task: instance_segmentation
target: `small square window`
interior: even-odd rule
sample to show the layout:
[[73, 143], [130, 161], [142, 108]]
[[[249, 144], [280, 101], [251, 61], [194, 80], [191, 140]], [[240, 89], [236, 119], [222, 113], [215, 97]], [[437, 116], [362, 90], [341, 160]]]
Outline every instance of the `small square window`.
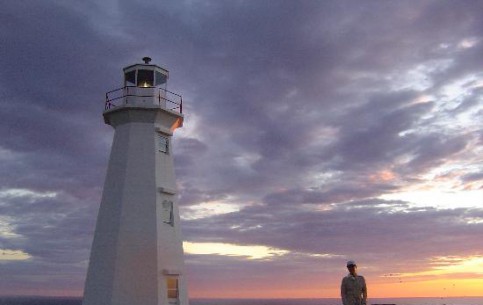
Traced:
[[161, 135], [157, 136], [159, 137], [158, 141], [159, 151], [163, 152], [164, 153], [168, 153], [169, 151], [169, 139], [166, 137]]

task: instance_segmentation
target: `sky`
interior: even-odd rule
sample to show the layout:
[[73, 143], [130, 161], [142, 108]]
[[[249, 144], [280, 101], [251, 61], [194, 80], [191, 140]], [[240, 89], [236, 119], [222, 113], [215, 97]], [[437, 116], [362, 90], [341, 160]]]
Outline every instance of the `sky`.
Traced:
[[145, 55], [171, 72], [167, 89], [183, 95], [184, 126], [174, 134], [173, 145], [190, 298], [301, 298], [338, 297], [347, 259], [355, 259], [369, 286], [369, 297], [483, 296], [483, 101], [483, 1], [274, 1], [200, 1], [196, 0], [162, 1], [110, 0], [104, 1], [22, 0], [2, 2], [0, 22], [0, 295], [40, 295], [81, 296], [114, 129], [102, 122], [105, 93], [122, 85], [122, 68], [140, 62]]

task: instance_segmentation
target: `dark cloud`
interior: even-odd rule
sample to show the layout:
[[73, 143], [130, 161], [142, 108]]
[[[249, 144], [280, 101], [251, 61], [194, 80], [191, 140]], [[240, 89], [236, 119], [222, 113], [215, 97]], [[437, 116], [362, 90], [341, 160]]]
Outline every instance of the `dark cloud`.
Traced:
[[[281, 205], [277, 206], [257, 206], [246, 208], [238, 212], [197, 220], [185, 221], [185, 230], [188, 236], [194, 235], [194, 240], [205, 239], [209, 236], [223, 237], [223, 241], [244, 244], [261, 244], [283, 249], [314, 254], [335, 254], [364, 256], [367, 260], [382, 249], [401, 259], [419, 259], [430, 256], [445, 255], [454, 255], [455, 251], [459, 253], [464, 250], [460, 248], [477, 236], [482, 224], [468, 225], [467, 220], [480, 214], [482, 210], [472, 209], [440, 210], [432, 208], [410, 208], [404, 203], [390, 202], [373, 199], [337, 205], [330, 205], [318, 210], [313, 208], [307, 209], [295, 201], [292, 206]], [[405, 249], [419, 240], [425, 240], [425, 245], [418, 245], [418, 250], [413, 249], [410, 257]]]
[[212, 255], [186, 255], [191, 285], [200, 291], [208, 285], [250, 291], [276, 278], [281, 287], [301, 287], [296, 279], [302, 274], [312, 282], [333, 281], [347, 257], [358, 258], [373, 268], [366, 272], [377, 278], [385, 267], [393, 272], [420, 271], [435, 256], [483, 255], [482, 247], [475, 243], [481, 230], [482, 209], [454, 201], [453, 209], [441, 209], [436, 201], [421, 207], [408, 202], [383, 200], [380, 196], [433, 186], [441, 180], [445, 192], [481, 190], [481, 90], [483, 4], [475, 1], [372, 2], [342, 1], [306, 2], [264, 0], [233, 2], [211, 1], [181, 1], [158, 4], [139, 1], [91, 2], [74, 3], [26, 1], [5, 3], [1, 10], [0, 53], [0, 234], [0, 249], [20, 250], [33, 256], [29, 261], [0, 261], [0, 271], [10, 276], [1, 281], [0, 293], [63, 290], [81, 293], [113, 131], [102, 120], [104, 93], [121, 85], [121, 69], [147, 55], [170, 71], [169, 89], [183, 94], [185, 120], [183, 129], [175, 131], [174, 152], [181, 206], [186, 218], [182, 223], [186, 239], [192, 242], [221, 242], [245, 245], [264, 245], [292, 252], [260, 260]]
[[469, 174], [462, 177], [461, 178], [464, 182], [468, 182], [477, 181], [483, 180], [483, 173], [471, 173], [473, 174]]
[[90, 243], [95, 220], [91, 216], [96, 214], [97, 207], [87, 202], [61, 194], [43, 194], [44, 198], [29, 194], [21, 196], [1, 196], [0, 215], [8, 220], [11, 231], [14, 232], [15, 236], [3, 235], [0, 239], [1, 249], [19, 250], [32, 256], [29, 261], [14, 261], [1, 264], [2, 271], [9, 275], [8, 280], [2, 281], [1, 293], [9, 295], [16, 291], [24, 291], [31, 294], [44, 294], [43, 290], [48, 286], [56, 295], [65, 290], [67, 294], [75, 293], [77, 287], [82, 287], [90, 248]]
[[[481, 224], [468, 225], [464, 219], [481, 215], [481, 209], [460, 209], [440, 211], [432, 208], [402, 210], [407, 208], [406, 203], [388, 202], [371, 200], [363, 202], [356, 202], [335, 206], [328, 210], [304, 210], [300, 205], [271, 207], [258, 206], [245, 209], [237, 213], [197, 220], [184, 222], [185, 232], [195, 240], [212, 240], [215, 236], [218, 242], [245, 244], [267, 245], [276, 248], [292, 250], [293, 254], [272, 258], [258, 262], [238, 262], [232, 258], [228, 264], [217, 264], [219, 257], [201, 257], [203, 263], [191, 262], [195, 271], [215, 279], [219, 278], [229, 280], [224, 277], [233, 271], [234, 265], [243, 264], [244, 268], [237, 269], [237, 274], [241, 277], [264, 277], [270, 269], [276, 277], [293, 278], [300, 272], [309, 278], [316, 278], [318, 282], [333, 285], [333, 275], [341, 273], [345, 259], [356, 257], [366, 266], [377, 266], [376, 270], [364, 270], [365, 274], [371, 279], [380, 276], [378, 269], [390, 273], [398, 273], [415, 272], [419, 270], [421, 262], [431, 257], [474, 255], [475, 248], [468, 247], [472, 240], [478, 237], [482, 229]], [[256, 285], [269, 288], [266, 281], [256, 281]], [[283, 288], [286, 284], [282, 278], [277, 285]], [[333, 256], [316, 256], [330, 253]], [[217, 268], [209, 269], [216, 264]]]

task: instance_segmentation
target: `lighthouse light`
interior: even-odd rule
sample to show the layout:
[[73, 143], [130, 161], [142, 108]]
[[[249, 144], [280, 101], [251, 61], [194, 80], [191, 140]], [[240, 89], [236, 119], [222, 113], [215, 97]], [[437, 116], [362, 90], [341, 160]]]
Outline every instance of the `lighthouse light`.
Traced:
[[150, 70], [138, 70], [137, 81], [137, 86], [140, 87], [152, 87], [154, 82], [154, 71]]

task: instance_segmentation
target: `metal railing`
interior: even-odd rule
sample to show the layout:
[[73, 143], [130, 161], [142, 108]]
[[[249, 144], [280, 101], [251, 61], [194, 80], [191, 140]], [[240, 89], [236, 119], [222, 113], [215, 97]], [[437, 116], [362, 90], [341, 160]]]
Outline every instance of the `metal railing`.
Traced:
[[[129, 105], [130, 103], [129, 97], [152, 98], [152, 102], [157, 102], [160, 108], [166, 109], [182, 113], [182, 99], [181, 95], [175, 93], [168, 90], [162, 88], [152, 87], [125, 86], [125, 87], [120, 88], [110, 91], [106, 93], [105, 110], [113, 109], [122, 105]], [[142, 91], [148, 91], [142, 89], [152, 89], [152, 94], [145, 95], [139, 93]], [[136, 105], [140, 105], [137, 102]]]

